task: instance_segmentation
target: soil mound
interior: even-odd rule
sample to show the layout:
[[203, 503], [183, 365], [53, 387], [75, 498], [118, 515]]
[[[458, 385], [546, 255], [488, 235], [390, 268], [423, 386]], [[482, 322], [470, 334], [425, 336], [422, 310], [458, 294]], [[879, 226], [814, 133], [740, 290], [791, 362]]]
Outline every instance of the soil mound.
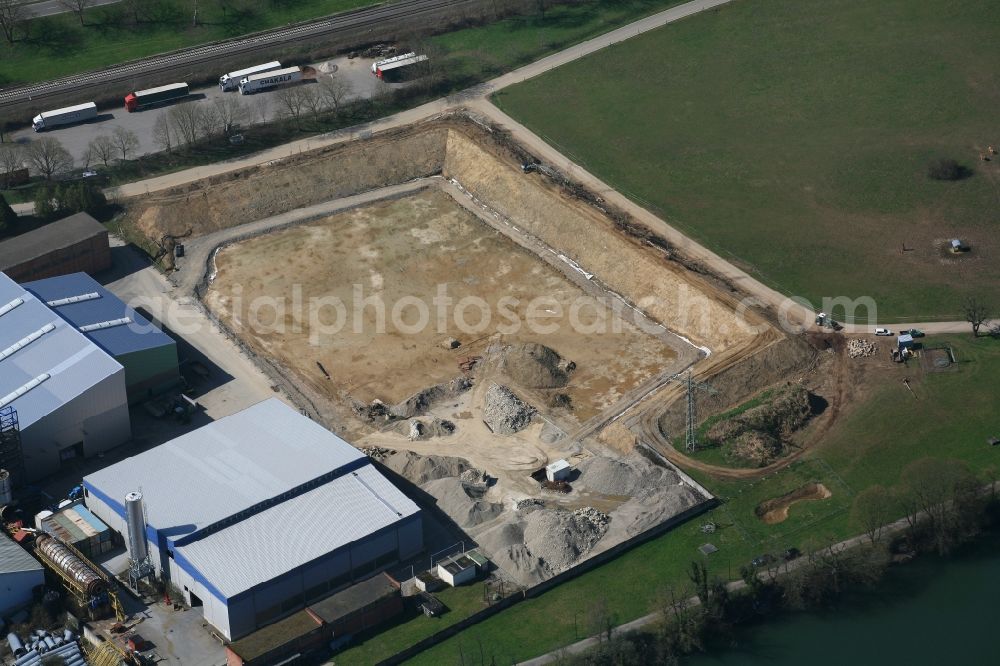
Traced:
[[467, 485], [457, 478], [441, 478], [425, 484], [422, 488], [438, 500], [438, 507], [461, 527], [466, 528], [474, 527], [494, 519], [502, 513], [503, 508], [501, 504], [495, 504], [482, 499], [484, 489]]
[[801, 385], [789, 384], [773, 392], [766, 402], [717, 423], [708, 430], [707, 437], [721, 446], [727, 447], [729, 455], [763, 467], [783, 454], [785, 440], [806, 423], [812, 414], [811, 394]]
[[579, 464], [577, 468], [581, 474], [580, 481], [584, 487], [595, 492], [607, 495], [620, 496], [632, 496], [641, 484], [641, 477], [631, 465], [621, 461], [605, 457], [592, 457]]
[[427, 388], [415, 394], [406, 400], [389, 408], [390, 413], [397, 418], [409, 419], [415, 416], [419, 416], [424, 414], [435, 405], [443, 401], [452, 399], [471, 388], [472, 380], [465, 377], [458, 377], [450, 381]]
[[451, 477], [456, 477], [473, 468], [463, 459], [443, 456], [422, 456], [409, 451], [399, 451], [383, 458], [382, 462], [388, 468], [416, 485], [422, 485], [430, 481]]
[[513, 383], [526, 388], [546, 389], [563, 387], [568, 383], [569, 377], [576, 366], [572, 361], [566, 361], [554, 350], [544, 345], [533, 343], [525, 343], [505, 346], [501, 353], [501, 370]]
[[765, 524], [775, 524], [785, 521], [788, 517], [790, 507], [797, 502], [804, 501], [822, 500], [831, 497], [832, 493], [824, 484], [813, 482], [804, 485], [780, 497], [765, 501], [755, 508], [755, 513]]
[[513, 434], [528, 426], [536, 412], [534, 408], [521, 400], [507, 387], [495, 384], [487, 391], [483, 413], [483, 420], [493, 433], [505, 435]]
[[595, 510], [574, 512], [549, 510], [531, 512], [525, 519], [524, 542], [528, 549], [552, 574], [556, 574], [570, 567], [582, 558], [604, 534], [608, 528], [608, 516]]

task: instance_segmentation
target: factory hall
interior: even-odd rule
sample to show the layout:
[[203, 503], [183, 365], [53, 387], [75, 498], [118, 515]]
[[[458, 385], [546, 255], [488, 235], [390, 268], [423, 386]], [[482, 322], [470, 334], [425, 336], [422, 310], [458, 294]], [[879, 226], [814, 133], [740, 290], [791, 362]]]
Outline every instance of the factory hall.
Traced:
[[91, 512], [125, 537], [134, 574], [166, 578], [191, 607], [202, 606], [205, 619], [225, 640], [237, 639], [390, 566], [420, 553], [424, 548], [421, 510], [373, 466], [369, 458], [351, 445], [277, 399], [269, 399], [83, 478], [85, 503]]

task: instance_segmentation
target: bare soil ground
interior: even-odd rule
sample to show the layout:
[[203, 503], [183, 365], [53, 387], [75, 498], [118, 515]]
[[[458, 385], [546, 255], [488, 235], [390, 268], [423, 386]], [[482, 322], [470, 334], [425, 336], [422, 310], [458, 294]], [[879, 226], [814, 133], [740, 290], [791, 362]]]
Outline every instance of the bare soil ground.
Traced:
[[[411, 197], [384, 202], [230, 245], [216, 255], [217, 275], [205, 299], [211, 309], [261, 353], [276, 359], [319, 394], [334, 402], [348, 399], [395, 404], [424, 389], [461, 375], [460, 362], [485, 355], [490, 344], [543, 344], [576, 365], [565, 386], [547, 392], [568, 396], [563, 418], [578, 424], [602, 412], [635, 387], [669, 366], [677, 358], [670, 346], [592, 300], [558, 271], [476, 219], [436, 187]], [[310, 315], [309, 302], [321, 297], [345, 303], [347, 317], [339, 331], [324, 332], [314, 316], [331, 325], [337, 318], [332, 307]], [[442, 286], [455, 304], [440, 319], [433, 301]], [[459, 313], [457, 303], [481, 298], [492, 314], [487, 324], [477, 306]], [[519, 322], [499, 315], [501, 298], [515, 304], [505, 310]], [[577, 301], [589, 303], [572, 318], [569, 312]], [[422, 317], [418, 301], [427, 309], [426, 325], [416, 330]], [[455, 338], [461, 345], [452, 350], [443, 343]], [[532, 301], [535, 305], [537, 322], [529, 316]], [[370, 299], [361, 311], [356, 306], [360, 299]], [[456, 325], [461, 317], [475, 328]], [[393, 311], [398, 305], [400, 318], [394, 323]], [[297, 312], [293, 300], [304, 305]], [[271, 303], [284, 303], [278, 311]]]

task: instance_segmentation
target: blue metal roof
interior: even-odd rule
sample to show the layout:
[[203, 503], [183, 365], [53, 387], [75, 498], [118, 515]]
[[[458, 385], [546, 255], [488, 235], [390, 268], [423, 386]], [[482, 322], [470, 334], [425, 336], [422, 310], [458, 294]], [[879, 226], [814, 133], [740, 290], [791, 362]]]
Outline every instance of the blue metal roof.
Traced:
[[[172, 339], [88, 275], [82, 272], [25, 283], [22, 286], [43, 301], [71, 325], [81, 328], [86, 336], [111, 355], [117, 357], [125, 354], [176, 344]], [[94, 324], [110, 324], [103, 328], [91, 329]], [[128, 323], [121, 322], [128, 318]]]
[[25, 429], [104, 379], [117, 373], [124, 373], [123, 367], [82, 333], [57, 315], [34, 295], [22, 288], [4, 274], [0, 272], [0, 407], [10, 404], [17, 410], [20, 429]]

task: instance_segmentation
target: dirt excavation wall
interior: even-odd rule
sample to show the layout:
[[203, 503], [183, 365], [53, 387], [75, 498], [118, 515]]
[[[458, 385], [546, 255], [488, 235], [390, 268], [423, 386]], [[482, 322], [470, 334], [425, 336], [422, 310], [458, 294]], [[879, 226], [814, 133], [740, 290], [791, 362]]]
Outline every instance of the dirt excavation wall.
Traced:
[[450, 129], [443, 175], [456, 180], [470, 193], [515, 226], [529, 233], [574, 261], [584, 270], [593, 274], [609, 288], [672, 330], [715, 352], [719, 352], [756, 335], [739, 324], [732, 308], [716, 290], [706, 285], [694, 274], [666, 258], [660, 250], [639, 244], [619, 230], [605, 214], [584, 202], [567, 197], [557, 185], [539, 173], [524, 174], [514, 159], [502, 159], [486, 148], [479, 140], [462, 129]]
[[[741, 403], [760, 391], [775, 383], [797, 379], [796, 373], [803, 373], [814, 366], [818, 353], [806, 342], [800, 338], [782, 337], [739, 361], [722, 369], [716, 374], [699, 375], [699, 379], [709, 382], [718, 393], [713, 395], [699, 391], [697, 405], [700, 413], [704, 415], [718, 413]], [[683, 434], [686, 421], [686, 402], [678, 398], [663, 411], [658, 420], [659, 429], [668, 439]]]
[[145, 197], [129, 206], [128, 221], [150, 239], [160, 239], [164, 234], [183, 235], [189, 230], [196, 236], [357, 193], [439, 173], [444, 160], [446, 129], [432, 125], [414, 127], [383, 133], [374, 138], [341, 144], [275, 163], [203, 180], [162, 194]]

